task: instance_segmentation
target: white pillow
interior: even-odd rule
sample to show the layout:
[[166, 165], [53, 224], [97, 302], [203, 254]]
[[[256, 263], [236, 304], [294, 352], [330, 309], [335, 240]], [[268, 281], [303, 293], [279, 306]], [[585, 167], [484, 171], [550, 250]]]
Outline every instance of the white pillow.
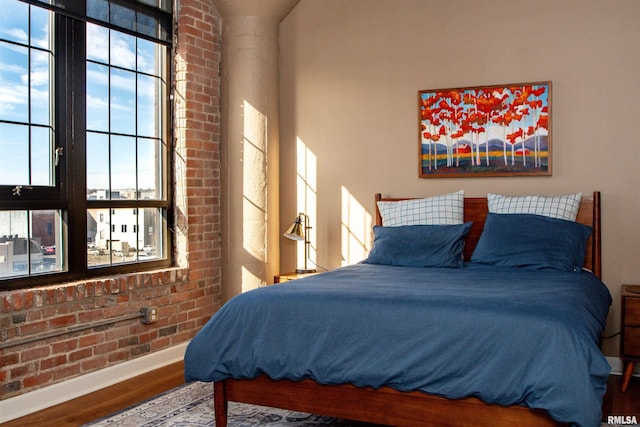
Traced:
[[419, 199], [414, 199], [398, 201], [381, 201], [377, 202], [378, 208], [382, 217], [382, 226], [430, 225], [453, 224], [463, 224], [464, 220], [464, 191], [462, 190], [455, 193], [453, 193]]
[[488, 201], [488, 211], [492, 213], [535, 214], [564, 220], [575, 221], [577, 216], [581, 200], [582, 193], [578, 193], [570, 195], [552, 196], [537, 196], [533, 195], [525, 196], [506, 196], [488, 193], [487, 197]]

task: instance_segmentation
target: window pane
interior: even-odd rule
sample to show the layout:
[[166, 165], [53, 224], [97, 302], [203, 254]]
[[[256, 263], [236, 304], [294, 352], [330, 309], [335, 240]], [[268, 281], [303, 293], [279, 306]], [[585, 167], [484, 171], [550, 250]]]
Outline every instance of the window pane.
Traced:
[[140, 199], [153, 199], [157, 200], [162, 198], [161, 173], [163, 162], [164, 152], [164, 148], [159, 140], [140, 138], [138, 140], [138, 187]]
[[118, 26], [131, 30], [135, 30], [136, 19], [136, 15], [134, 10], [119, 5], [113, 2], [110, 2], [110, 22]]
[[115, 31], [110, 31], [110, 51], [111, 65], [113, 65], [132, 70], [136, 70], [136, 37]]
[[[165, 164], [166, 148], [162, 139], [165, 124], [162, 99], [166, 96], [165, 85], [161, 78], [135, 71], [140, 69], [162, 75], [163, 54], [160, 45], [110, 30], [109, 42], [110, 60], [106, 66], [91, 62], [87, 62], [87, 115], [88, 129], [111, 133], [108, 152], [104, 152], [106, 140], [87, 134], [87, 199], [159, 199], [163, 197], [162, 175], [161, 171]], [[87, 37], [99, 37], [105, 42], [104, 35], [97, 30], [88, 28]], [[116, 66], [130, 69], [114, 68]], [[139, 136], [150, 138], [133, 138]]]
[[119, 209], [90, 209], [87, 213], [87, 263], [91, 267], [136, 262], [163, 258], [165, 250], [162, 245], [163, 240], [162, 231], [165, 225], [162, 209], [152, 208], [135, 209], [129, 208]]
[[87, 197], [88, 200], [110, 200], [109, 191], [109, 139], [108, 135], [102, 134], [98, 134], [91, 132], [87, 132], [86, 139], [86, 149]]
[[116, 69], [111, 69], [111, 86], [110, 109], [110, 128], [111, 132], [131, 135], [135, 135], [136, 123], [136, 116], [135, 107], [136, 99], [135, 95], [136, 81], [135, 73]]
[[37, 269], [38, 265], [42, 265], [42, 254], [36, 251], [32, 254], [28, 253], [27, 249], [28, 235], [28, 211], [0, 211], [0, 277], [20, 275], [27, 275], [29, 271], [30, 259], [33, 267]]
[[52, 210], [24, 211], [0, 211], [0, 279], [21, 276], [46, 273], [63, 270], [63, 251], [61, 245], [62, 216], [60, 211]]
[[[12, 0], [4, 2], [0, 12], [0, 23], [7, 25], [0, 27], [0, 39], [11, 40], [15, 43], [0, 42], [0, 185], [26, 185], [53, 186], [52, 143], [52, 74], [54, 58], [51, 49], [51, 12]], [[29, 12], [31, 16], [31, 26], [29, 26]]]
[[93, 130], [107, 132], [109, 131], [109, 67], [105, 65], [101, 65], [93, 63], [87, 63], [86, 114], [87, 130]]
[[51, 93], [51, 80], [50, 71], [52, 68], [52, 57], [50, 53], [36, 50], [32, 50], [31, 55], [31, 123], [39, 124], [48, 126], [51, 125], [51, 106], [52, 102]]
[[110, 209], [93, 209], [87, 211], [87, 262], [89, 267], [95, 266], [106, 265], [110, 265], [110, 256], [108, 246], [111, 239], [110, 214]]
[[112, 223], [112, 229], [110, 246], [112, 259], [112, 263], [120, 263], [134, 260], [135, 254], [135, 249], [137, 245], [137, 233], [129, 232], [125, 231], [127, 224], [135, 224], [138, 216], [134, 214], [132, 209], [127, 208], [125, 209], [111, 209], [112, 215], [111, 219]]
[[86, 31], [87, 35], [86, 46], [86, 51], [87, 59], [93, 61], [104, 63], [108, 63], [109, 59], [109, 29], [95, 25], [90, 23], [86, 23]]
[[167, 35], [163, 34], [159, 34], [159, 23], [157, 19], [153, 16], [147, 15], [142, 11], [137, 12], [137, 25], [136, 29], [139, 33], [147, 35], [156, 38], [163, 38]]
[[32, 133], [31, 138], [32, 142], [31, 163], [31, 185], [37, 185], [48, 186], [54, 184], [52, 164], [53, 148], [52, 134], [50, 129], [45, 127], [32, 127]]
[[43, 256], [43, 272], [61, 271], [66, 269], [65, 262], [65, 249], [62, 244], [62, 238], [63, 222], [61, 212], [56, 210], [39, 210], [35, 211], [31, 211], [32, 219], [32, 239], [40, 243]]
[[160, 68], [161, 60], [160, 54], [161, 50], [160, 46], [153, 42], [142, 39], [137, 39], [137, 71], [149, 74], [156, 76], [160, 76], [161, 74]]
[[87, 10], [87, 15], [94, 18], [98, 19], [104, 22], [109, 22], [109, 9], [108, 0], [87, 0], [86, 4]]
[[0, 42], [0, 63], [4, 65], [0, 69], [0, 120], [6, 120], [24, 122], [28, 122], [28, 72], [29, 68], [28, 55], [28, 48], [18, 46], [3, 42]]
[[28, 4], [15, 0], [2, 0], [2, 8], [0, 8], [0, 29], [3, 29], [0, 33], [0, 38], [21, 43], [27, 43], [28, 29]]
[[111, 199], [136, 199], [136, 139], [132, 137], [111, 136], [111, 188], [112, 192]]
[[17, 125], [4, 123], [0, 123], [0, 185], [29, 185], [29, 167], [28, 126], [24, 125]]
[[138, 75], [138, 89], [137, 110], [138, 130], [137, 134], [141, 136], [161, 137], [161, 126], [162, 110], [160, 101], [161, 97], [161, 84], [158, 78], [142, 75]]
[[45, 9], [37, 7], [31, 7], [31, 45], [47, 50], [52, 51], [51, 43], [51, 26], [52, 28], [51, 20], [52, 14]]
[[138, 230], [140, 230], [138, 237], [138, 260], [141, 261], [149, 259], [160, 259], [165, 257], [165, 250], [163, 246], [164, 239], [162, 231], [166, 226], [162, 209], [156, 208], [145, 208], [139, 210], [138, 221]]
[[[117, 1], [103, 0], [87, 0], [87, 16], [98, 19], [104, 22], [108, 22], [117, 26], [168, 42], [170, 42], [171, 37], [171, 20], [170, 16], [155, 16], [154, 12], [148, 13], [133, 2], [126, 3], [121, 0]], [[152, 4], [157, 7], [170, 14], [172, 10], [172, 0], [144, 0], [143, 3]]]

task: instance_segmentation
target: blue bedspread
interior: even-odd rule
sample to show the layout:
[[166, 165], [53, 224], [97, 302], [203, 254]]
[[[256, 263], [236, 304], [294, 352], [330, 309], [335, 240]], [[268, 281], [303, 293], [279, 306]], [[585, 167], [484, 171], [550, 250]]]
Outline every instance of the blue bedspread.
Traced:
[[599, 337], [604, 327], [611, 298], [605, 285], [588, 271], [582, 273], [473, 266], [456, 269], [419, 268], [358, 264], [318, 275], [244, 293], [235, 297], [222, 307], [192, 340], [185, 354], [185, 380], [217, 381], [227, 378], [252, 378], [264, 373], [274, 379], [310, 379], [327, 384], [349, 383], [377, 388], [385, 385], [403, 391], [418, 390], [451, 398], [477, 397], [486, 402], [507, 405], [519, 404], [547, 410], [554, 419], [585, 427], [600, 426], [602, 400], [610, 368], [598, 345]]

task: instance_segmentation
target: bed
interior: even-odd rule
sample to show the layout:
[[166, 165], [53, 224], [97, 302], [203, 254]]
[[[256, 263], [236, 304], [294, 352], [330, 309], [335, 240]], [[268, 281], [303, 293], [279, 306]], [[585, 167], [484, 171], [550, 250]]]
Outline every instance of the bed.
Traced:
[[[185, 379], [214, 382], [214, 404], [217, 427], [226, 426], [229, 400], [380, 424], [410, 426], [541, 426], [574, 425], [582, 427], [599, 426], [603, 398], [610, 368], [599, 348], [599, 338], [604, 327], [611, 298], [601, 280], [600, 194], [594, 191], [593, 196], [581, 197], [574, 224], [588, 224], [590, 232], [583, 235], [584, 264], [572, 271], [465, 262], [458, 268], [438, 265], [420, 268], [390, 262], [357, 264], [310, 277], [240, 294], [223, 306], [190, 342], [185, 357]], [[519, 215], [488, 214], [488, 198], [463, 198], [463, 246], [456, 246], [472, 262], [485, 229], [496, 227], [495, 218], [514, 222]], [[384, 198], [376, 193], [376, 245], [382, 248], [382, 231], [399, 232], [407, 227], [390, 228], [383, 225], [379, 202], [395, 202], [414, 199]], [[430, 232], [448, 227], [421, 227]]]

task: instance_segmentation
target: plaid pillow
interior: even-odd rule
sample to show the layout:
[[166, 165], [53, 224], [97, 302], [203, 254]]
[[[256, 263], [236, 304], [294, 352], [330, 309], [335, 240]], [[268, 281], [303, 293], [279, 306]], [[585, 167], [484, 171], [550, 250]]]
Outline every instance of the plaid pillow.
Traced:
[[553, 218], [575, 221], [577, 216], [581, 200], [582, 193], [578, 193], [570, 195], [554, 196], [506, 196], [488, 193], [487, 197], [488, 201], [488, 211], [492, 213], [515, 214], [535, 214]]
[[453, 193], [419, 199], [414, 199], [398, 201], [380, 201], [377, 203], [382, 219], [383, 226], [429, 225], [459, 224], [463, 224], [464, 216], [464, 190]]

